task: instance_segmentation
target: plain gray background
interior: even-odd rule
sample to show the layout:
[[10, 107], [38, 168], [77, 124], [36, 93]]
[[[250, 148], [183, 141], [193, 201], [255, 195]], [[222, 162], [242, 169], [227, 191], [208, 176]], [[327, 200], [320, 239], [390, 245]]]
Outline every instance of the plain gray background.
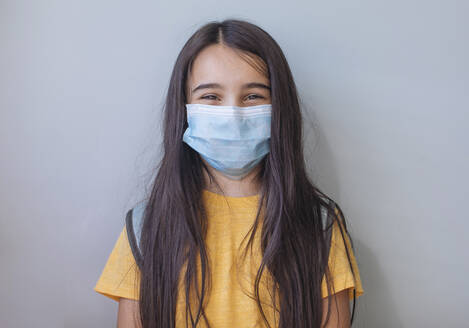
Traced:
[[118, 304], [92, 290], [123, 226], [125, 213], [143, 194], [160, 153], [160, 112], [173, 64], [184, 42], [204, 22], [228, 17], [246, 19], [266, 29], [280, 44], [291, 66], [304, 108], [308, 161], [316, 183], [339, 203], [345, 214], [354, 243], [365, 294], [357, 300], [356, 327], [469, 327], [467, 316], [469, 297], [466, 290], [469, 271], [467, 232], [469, 227], [467, 209], [469, 129], [468, 1], [304, 1], [300, 2], [238, 1], [157, 2], [153, 1], [0, 1], [0, 257], [0, 327], [114, 327]]

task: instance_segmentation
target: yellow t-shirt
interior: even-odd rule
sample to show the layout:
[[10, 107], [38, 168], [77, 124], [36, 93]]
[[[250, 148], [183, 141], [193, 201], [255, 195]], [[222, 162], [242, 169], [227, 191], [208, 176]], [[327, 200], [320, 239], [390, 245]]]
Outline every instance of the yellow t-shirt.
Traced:
[[[258, 195], [243, 197], [226, 197], [203, 189], [203, 200], [207, 210], [208, 226], [206, 244], [212, 276], [212, 286], [208, 296], [209, 300], [205, 308], [208, 320], [215, 327], [263, 327], [263, 322], [255, 301], [245, 294], [253, 295], [253, 286], [255, 277], [260, 261], [260, 252], [248, 254], [245, 261], [239, 261], [238, 246], [242, 251], [247, 243], [248, 237], [241, 243], [243, 238], [248, 232], [255, 219], [257, 209]], [[126, 227], [124, 226], [105, 265], [101, 275], [94, 288], [95, 291], [118, 302], [120, 297], [137, 300], [139, 296], [139, 270], [131, 250], [127, 235]], [[364, 293], [356, 260], [348, 238], [345, 233], [346, 243], [342, 237], [336, 220], [332, 229], [331, 245], [328, 262], [333, 281], [335, 293], [345, 289], [349, 290], [349, 299], [353, 299], [353, 288], [357, 297]], [[268, 302], [264, 307], [264, 311], [272, 324], [279, 321], [277, 312], [275, 322], [273, 308], [268, 306], [270, 297], [267, 288], [262, 293], [262, 286], [272, 286], [266, 284], [269, 280], [261, 280], [261, 300]], [[178, 294], [176, 327], [184, 327], [183, 321], [185, 301], [185, 292], [181, 290]], [[352, 274], [345, 251], [345, 243], [347, 245], [352, 262], [352, 267], [355, 274], [355, 280]], [[325, 278], [322, 279], [322, 297], [328, 296]], [[260, 240], [259, 233], [255, 234], [254, 245]], [[266, 268], [262, 277], [266, 276]]]

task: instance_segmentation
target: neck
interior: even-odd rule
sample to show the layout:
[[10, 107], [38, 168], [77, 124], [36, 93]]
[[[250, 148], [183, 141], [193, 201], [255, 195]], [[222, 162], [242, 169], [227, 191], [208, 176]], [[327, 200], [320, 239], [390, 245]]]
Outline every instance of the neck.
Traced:
[[205, 187], [203, 188], [212, 192], [231, 197], [242, 197], [255, 195], [260, 192], [260, 185], [258, 181], [256, 181], [256, 177], [261, 167], [262, 163], [260, 163], [254, 168], [244, 177], [240, 180], [234, 180], [230, 179], [212, 167], [203, 159], [202, 159], [213, 177], [215, 178], [216, 182], [211, 179], [207, 172], [203, 170], [205, 181]]

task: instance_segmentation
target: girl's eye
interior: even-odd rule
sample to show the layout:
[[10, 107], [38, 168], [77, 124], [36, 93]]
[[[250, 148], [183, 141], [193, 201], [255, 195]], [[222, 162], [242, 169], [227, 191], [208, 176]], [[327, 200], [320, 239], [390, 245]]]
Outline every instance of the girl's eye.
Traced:
[[[200, 97], [203, 99], [213, 100], [216, 100], [217, 97], [214, 95], [207, 95], [205, 96]], [[212, 97], [214, 98], [209, 98]]]
[[252, 94], [247, 97], [249, 100], [253, 100], [259, 98], [265, 98], [261, 96], [256, 94]]

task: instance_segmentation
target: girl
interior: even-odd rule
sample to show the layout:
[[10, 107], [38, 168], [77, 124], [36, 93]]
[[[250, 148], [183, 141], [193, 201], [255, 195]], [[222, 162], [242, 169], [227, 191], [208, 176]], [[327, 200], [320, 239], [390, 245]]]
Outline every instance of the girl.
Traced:
[[[355, 309], [355, 300], [363, 291], [351, 241], [341, 209], [312, 183], [307, 174], [303, 155], [301, 114], [295, 84], [288, 64], [278, 44], [262, 29], [246, 21], [230, 19], [206, 24], [193, 34], [181, 50], [173, 69], [164, 110], [163, 154], [149, 197], [128, 212], [125, 225], [94, 289], [98, 292], [119, 302], [118, 327], [216, 327], [350, 327]], [[350, 316], [349, 302], [353, 298], [353, 310]]]

